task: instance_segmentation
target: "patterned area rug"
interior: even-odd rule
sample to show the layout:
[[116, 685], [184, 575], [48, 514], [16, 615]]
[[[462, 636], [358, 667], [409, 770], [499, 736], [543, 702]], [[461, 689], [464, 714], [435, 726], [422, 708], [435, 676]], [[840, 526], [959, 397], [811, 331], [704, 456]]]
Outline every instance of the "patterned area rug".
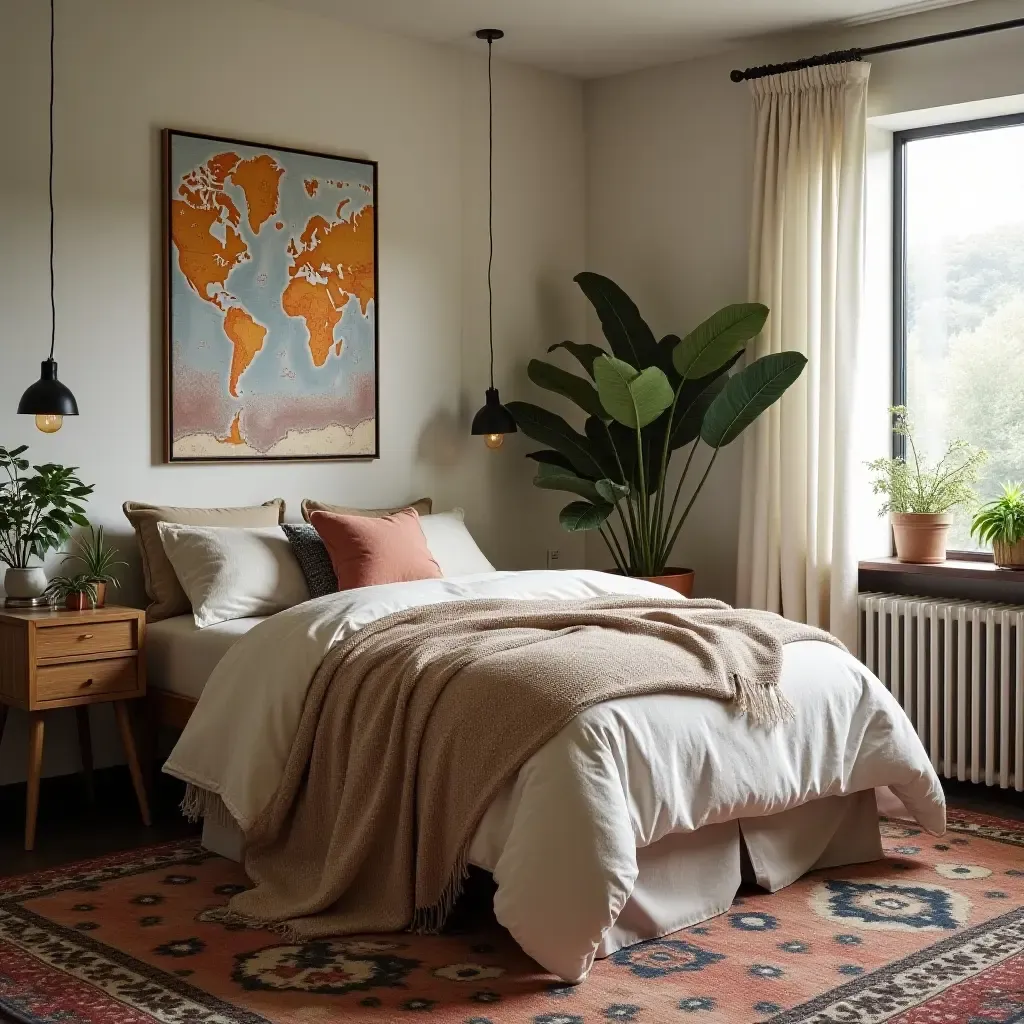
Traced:
[[586, 983], [571, 988], [544, 974], [493, 921], [441, 936], [381, 935], [286, 945], [269, 932], [224, 925], [219, 910], [245, 881], [239, 868], [190, 842], [146, 849], [0, 882], [0, 1009], [31, 1024], [310, 1024], [406, 1021], [422, 1015], [447, 1024], [599, 1024], [622, 1022], [822, 1024], [1007, 1024], [1024, 1021], [1024, 823], [953, 812], [949, 834], [938, 840], [901, 821], [884, 821], [885, 861], [812, 875], [775, 895], [746, 889], [727, 914], [670, 936], [625, 949], [598, 963]]

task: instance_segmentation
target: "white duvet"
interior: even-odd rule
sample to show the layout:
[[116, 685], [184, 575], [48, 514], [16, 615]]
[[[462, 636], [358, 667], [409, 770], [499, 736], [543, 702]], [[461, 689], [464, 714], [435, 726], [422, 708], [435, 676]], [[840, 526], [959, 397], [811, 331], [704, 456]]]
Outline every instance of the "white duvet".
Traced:
[[[496, 916], [529, 955], [568, 982], [586, 977], [602, 939], [629, 898], [637, 877], [637, 851], [666, 836], [733, 819], [771, 815], [825, 796], [841, 796], [888, 785], [925, 829], [939, 835], [946, 825], [942, 789], [910, 721], [885, 687], [851, 655], [821, 642], [787, 644], [781, 686], [796, 710], [795, 720], [770, 730], [754, 728], [722, 702], [672, 693], [610, 701], [585, 711], [536, 753], [485, 813], [472, 842], [469, 861], [494, 873]], [[500, 573], [372, 587], [317, 599], [281, 612], [252, 629], [228, 651], [209, 679], [197, 707], [163, 770], [218, 796], [234, 821], [245, 832], [268, 803], [280, 780], [309, 685], [328, 648], [371, 621], [415, 605], [476, 598], [580, 598], [617, 594], [677, 596], [645, 581], [583, 571]]]

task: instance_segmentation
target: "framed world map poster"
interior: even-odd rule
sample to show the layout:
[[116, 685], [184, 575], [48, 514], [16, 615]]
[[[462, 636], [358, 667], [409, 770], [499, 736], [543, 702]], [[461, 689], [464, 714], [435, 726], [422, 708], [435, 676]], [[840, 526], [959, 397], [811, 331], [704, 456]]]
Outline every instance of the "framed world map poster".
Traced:
[[377, 163], [168, 130], [163, 132], [165, 157], [166, 318], [166, 405], [167, 457], [170, 462], [374, 458], [378, 456]]

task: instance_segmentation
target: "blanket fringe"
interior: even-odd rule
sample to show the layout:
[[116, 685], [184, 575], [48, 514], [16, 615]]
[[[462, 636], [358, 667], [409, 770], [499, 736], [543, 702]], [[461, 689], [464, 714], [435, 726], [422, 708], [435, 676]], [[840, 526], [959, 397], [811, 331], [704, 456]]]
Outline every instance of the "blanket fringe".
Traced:
[[190, 783], [186, 787], [185, 795], [180, 805], [181, 812], [189, 821], [197, 822], [201, 819], [208, 819], [225, 828], [236, 828], [237, 824], [231, 816], [219, 795]]
[[734, 674], [733, 678], [736, 691], [736, 701], [739, 712], [747, 714], [753, 724], [763, 726], [767, 728], [795, 718], [795, 709], [782, 692], [778, 685], [765, 685], [740, 674]]
[[461, 851], [439, 900], [432, 906], [415, 908], [412, 923], [408, 931], [419, 934], [435, 934], [441, 931], [456, 902], [462, 894], [465, 881], [469, 876], [468, 846]]

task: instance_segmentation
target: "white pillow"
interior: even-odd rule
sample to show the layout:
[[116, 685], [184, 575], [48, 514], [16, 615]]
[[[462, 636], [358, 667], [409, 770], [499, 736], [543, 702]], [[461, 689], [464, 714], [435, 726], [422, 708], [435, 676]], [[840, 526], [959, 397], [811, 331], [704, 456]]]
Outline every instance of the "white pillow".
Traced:
[[233, 619], [272, 614], [310, 599], [307, 584], [284, 531], [279, 526], [255, 528], [229, 527], [201, 527], [161, 522], [157, 526], [165, 552], [192, 606], [196, 625], [202, 627]]
[[448, 577], [495, 571], [474, 540], [464, 523], [464, 509], [456, 508], [448, 512], [421, 516], [419, 522], [431, 554], [439, 566], [444, 577]]

